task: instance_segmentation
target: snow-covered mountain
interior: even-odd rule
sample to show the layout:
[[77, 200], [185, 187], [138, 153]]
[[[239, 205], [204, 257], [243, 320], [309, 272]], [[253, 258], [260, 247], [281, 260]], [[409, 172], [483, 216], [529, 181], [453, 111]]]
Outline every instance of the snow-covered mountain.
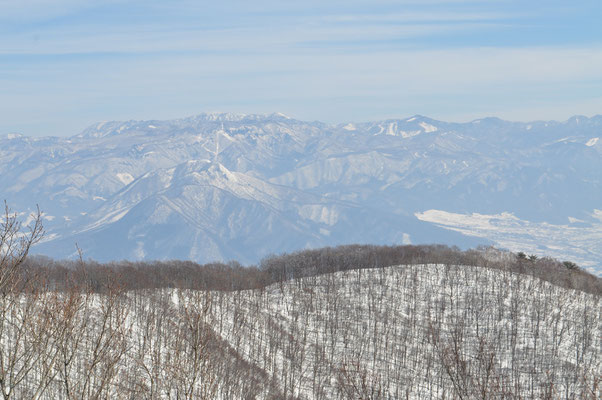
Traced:
[[281, 114], [249, 115], [211, 113], [178, 120], [110, 122], [97, 124], [72, 137], [28, 137], [13, 134], [0, 136], [0, 194], [13, 209], [26, 212], [38, 204], [45, 214], [46, 239], [34, 250], [57, 258], [74, 255], [76, 241], [87, 256], [98, 260], [187, 258], [202, 262], [233, 259], [253, 263], [267, 254], [344, 243], [443, 243], [467, 246], [492, 243], [515, 251], [551, 255], [602, 271], [602, 116], [572, 118], [564, 122], [515, 123], [489, 117], [467, 123], [449, 123], [418, 116], [405, 119], [333, 125], [295, 120]]

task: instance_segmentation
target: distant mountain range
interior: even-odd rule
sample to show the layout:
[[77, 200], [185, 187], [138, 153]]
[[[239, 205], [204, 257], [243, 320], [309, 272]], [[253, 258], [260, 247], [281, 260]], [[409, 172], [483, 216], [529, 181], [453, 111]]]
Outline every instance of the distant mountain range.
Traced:
[[403, 244], [414, 243], [444, 243], [464, 247], [487, 244], [538, 255], [548, 255], [577, 262], [582, 266], [602, 271], [602, 116], [574, 117], [564, 122], [516, 123], [489, 117], [466, 123], [441, 122], [420, 116], [375, 122], [331, 124], [295, 120], [281, 114], [253, 115], [207, 113], [188, 118], [164, 121], [101, 122], [72, 137], [29, 137], [13, 134], [0, 136], [0, 194], [12, 208], [26, 214], [38, 204], [45, 214], [46, 237], [34, 250], [56, 258], [73, 257], [77, 242], [87, 257], [102, 261], [117, 259], [190, 259], [202, 262], [234, 259], [248, 264], [269, 254], [347, 243]]

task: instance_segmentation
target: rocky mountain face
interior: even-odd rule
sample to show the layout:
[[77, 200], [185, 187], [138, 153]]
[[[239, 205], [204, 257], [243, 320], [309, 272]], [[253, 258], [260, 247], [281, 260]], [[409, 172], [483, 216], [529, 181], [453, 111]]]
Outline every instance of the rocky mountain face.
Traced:
[[0, 193], [12, 208], [25, 214], [38, 204], [45, 214], [46, 237], [34, 251], [58, 258], [73, 256], [76, 241], [86, 256], [99, 260], [183, 258], [201, 262], [236, 259], [242, 262], [255, 262], [267, 254], [345, 243], [447, 243], [463, 247], [489, 243], [515, 250], [570, 259], [586, 267], [601, 268], [602, 247], [602, 117], [574, 117], [564, 122], [517, 123], [488, 118], [465, 123], [447, 123], [419, 116], [399, 120], [337, 125], [294, 120], [281, 114], [265, 115], [203, 114], [189, 118], [165, 121], [101, 122], [72, 137], [27, 137], [13, 134], [0, 136]]

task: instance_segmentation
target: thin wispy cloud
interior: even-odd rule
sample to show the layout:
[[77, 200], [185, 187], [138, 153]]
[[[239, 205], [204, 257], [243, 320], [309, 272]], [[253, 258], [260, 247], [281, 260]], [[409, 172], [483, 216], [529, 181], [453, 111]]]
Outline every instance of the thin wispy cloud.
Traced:
[[485, 15], [435, 12], [429, 13], [406, 12], [394, 14], [331, 15], [293, 16], [264, 17], [266, 24], [247, 24], [243, 22], [234, 26], [219, 26], [177, 25], [159, 22], [139, 22], [134, 25], [109, 23], [105, 26], [95, 26], [87, 23], [71, 22], [68, 29], [62, 24], [46, 26], [32, 31], [20, 31], [3, 35], [5, 39], [0, 44], [0, 54], [8, 55], [29, 54], [43, 54], [47, 55], [89, 53], [132, 53], [198, 51], [262, 51], [287, 47], [315, 45], [318, 49], [327, 44], [347, 43], [360, 49], [364, 43], [383, 43], [424, 36], [440, 35], [448, 32], [472, 30], [476, 31], [497, 26], [503, 17], [499, 15]]
[[586, 108], [581, 113], [598, 113], [602, 60], [602, 34], [591, 14], [597, 3], [585, 1], [580, 9], [567, 9], [562, 1], [548, 1], [545, 9], [518, 1], [343, 1], [321, 2], [233, 1], [229, 2], [84, 0], [26, 0], [19, 2], [0, 0], [0, 107], [4, 110], [0, 124], [0, 133], [17, 130], [27, 134], [70, 134], [98, 120], [114, 119], [175, 117], [208, 110], [249, 112], [283, 111], [300, 118], [321, 119], [333, 122], [419, 114], [451, 119], [490, 114], [523, 119], [526, 109], [538, 110], [532, 118], [563, 119], [580, 105]]

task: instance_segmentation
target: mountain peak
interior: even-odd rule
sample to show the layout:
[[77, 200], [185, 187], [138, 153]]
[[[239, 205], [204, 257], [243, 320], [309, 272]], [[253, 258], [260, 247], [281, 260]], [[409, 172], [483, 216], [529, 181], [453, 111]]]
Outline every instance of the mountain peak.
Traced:
[[191, 119], [201, 121], [216, 121], [220, 122], [233, 121], [240, 121], [244, 119], [247, 119], [253, 115], [239, 113], [217, 112], [204, 112], [189, 118]]
[[406, 119], [405, 118], [405, 122], [417, 122], [427, 120], [432, 121], [431, 119], [422, 115], [416, 114]]
[[474, 124], [491, 123], [498, 124], [502, 123], [507, 122], [497, 117], [489, 116], [490, 117], [486, 117], [473, 120], [471, 123]]
[[135, 125], [140, 122], [131, 120], [126, 122], [124, 121], [103, 121], [92, 125], [87, 128], [75, 137], [82, 138], [101, 138], [117, 134], [119, 134]]
[[289, 120], [292, 118], [288, 116], [283, 113], [277, 112], [270, 114], [270, 117], [273, 118], [280, 118], [284, 119]]
[[572, 124], [577, 124], [589, 121], [589, 118], [583, 115], [574, 115], [567, 120], [567, 123]]
[[205, 121], [228, 122], [238, 122], [246, 120], [253, 121], [259, 121], [271, 119], [281, 119], [290, 120], [291, 118], [283, 113], [277, 112], [269, 114], [248, 114], [240, 113], [218, 112], [204, 112], [189, 118], [190, 119], [198, 121]]
[[6, 134], [0, 135], [0, 139], [12, 140], [15, 139], [23, 138], [24, 136], [24, 135], [17, 133], [8, 133]]

